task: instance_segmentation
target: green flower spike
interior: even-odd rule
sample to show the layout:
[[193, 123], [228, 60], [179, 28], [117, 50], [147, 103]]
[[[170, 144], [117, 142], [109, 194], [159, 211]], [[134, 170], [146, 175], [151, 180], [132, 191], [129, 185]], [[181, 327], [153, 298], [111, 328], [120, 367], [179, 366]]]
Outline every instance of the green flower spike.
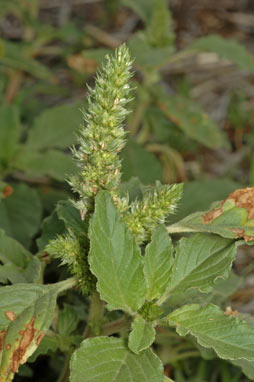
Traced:
[[132, 75], [130, 71], [132, 63], [126, 46], [122, 45], [115, 53], [115, 56], [107, 56], [106, 61], [101, 70], [97, 75], [94, 89], [89, 88], [88, 105], [88, 111], [83, 113], [85, 124], [80, 130], [78, 140], [79, 146], [78, 150], [73, 149], [73, 153], [78, 165], [81, 169], [79, 174], [70, 178], [70, 183], [74, 191], [80, 195], [80, 199], [76, 204], [77, 208], [81, 211], [81, 216], [85, 216], [87, 210], [91, 210], [93, 198], [101, 188], [111, 191], [113, 198], [116, 196], [121, 176], [121, 161], [118, 155], [126, 143], [125, 139], [126, 133], [123, 128], [122, 124], [128, 112], [125, 107], [131, 99], [129, 95], [131, 89], [129, 85], [129, 81]]

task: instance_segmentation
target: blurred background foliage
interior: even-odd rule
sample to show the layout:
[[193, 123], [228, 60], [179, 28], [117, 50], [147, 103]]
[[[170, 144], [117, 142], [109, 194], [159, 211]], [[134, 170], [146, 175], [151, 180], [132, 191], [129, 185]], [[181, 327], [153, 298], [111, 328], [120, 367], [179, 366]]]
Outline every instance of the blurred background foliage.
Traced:
[[[205, 210], [213, 201], [223, 199], [236, 188], [253, 186], [254, 180], [254, 54], [254, 4], [252, 0], [222, 0], [218, 2], [209, 0], [63, 0], [0, 0], [0, 228], [34, 253], [43, 251], [48, 239], [64, 230], [64, 220], [61, 214], [61, 204], [55, 209], [57, 202], [70, 197], [70, 189], [65, 179], [77, 170], [71, 158], [69, 147], [76, 143], [75, 133], [82, 121], [79, 109], [86, 106], [86, 82], [92, 86], [94, 73], [106, 54], [111, 52], [123, 42], [127, 43], [134, 61], [134, 96], [126, 126], [129, 133], [128, 144], [122, 153], [123, 181], [128, 183], [129, 190], [134, 189], [135, 179], [129, 182], [132, 177], [138, 177], [143, 184], [153, 184], [157, 178], [166, 183], [185, 182], [182, 204], [170, 222], [176, 221], [197, 210]], [[175, 343], [174, 333], [158, 333], [157, 349], [165, 365], [165, 374], [179, 382], [247, 381], [238, 367], [222, 361], [189, 340]], [[254, 314], [253, 295], [254, 287], [253, 264], [253, 249], [241, 247], [234, 267], [237, 275], [227, 291], [224, 285], [218, 293], [224, 308], [232, 295], [230, 304], [244, 313]], [[54, 381], [62, 366], [61, 352], [50, 361], [41, 355], [39, 366], [23, 366], [15, 381], [48, 381], [48, 369], [51, 373], [50, 380]], [[50, 282], [65, 275], [53, 263], [48, 266], [46, 281]], [[56, 349], [64, 345], [55, 343], [45, 347], [44, 353], [56, 353]], [[76, 307], [75, 313], [85, 320], [85, 313]], [[245, 370], [245, 374], [254, 379], [254, 370]], [[48, 368], [44, 376], [42, 369], [44, 363]], [[77, 307], [80, 299], [76, 297]]]

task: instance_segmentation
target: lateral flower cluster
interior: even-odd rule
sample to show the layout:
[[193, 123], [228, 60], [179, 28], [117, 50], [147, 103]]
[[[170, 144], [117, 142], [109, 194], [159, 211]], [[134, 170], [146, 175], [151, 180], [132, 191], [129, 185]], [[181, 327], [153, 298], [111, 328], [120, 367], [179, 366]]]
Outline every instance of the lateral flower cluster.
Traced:
[[112, 196], [116, 195], [116, 191], [119, 185], [121, 177], [121, 161], [118, 156], [119, 151], [124, 147], [126, 134], [122, 124], [128, 112], [125, 107], [131, 99], [129, 94], [131, 90], [129, 83], [132, 74], [130, 70], [132, 64], [128, 50], [124, 44], [115, 51], [115, 56], [106, 56], [106, 61], [101, 70], [97, 74], [94, 89], [89, 88], [88, 105], [88, 111], [82, 111], [85, 124], [81, 127], [78, 139], [79, 146], [78, 150], [73, 149], [73, 154], [80, 169], [80, 173], [70, 179], [70, 183], [74, 191], [79, 194], [80, 200], [75, 204], [80, 211], [83, 217], [91, 207], [94, 197], [100, 189], [105, 189], [111, 192]]
[[158, 224], [163, 224], [167, 215], [174, 213], [182, 194], [182, 184], [166, 185], [162, 185], [158, 180], [154, 187], [149, 188], [145, 193], [142, 200], [137, 200], [130, 204], [128, 211], [124, 213], [123, 218], [132, 233], [135, 237], [138, 244], [140, 244], [150, 239], [153, 231]]

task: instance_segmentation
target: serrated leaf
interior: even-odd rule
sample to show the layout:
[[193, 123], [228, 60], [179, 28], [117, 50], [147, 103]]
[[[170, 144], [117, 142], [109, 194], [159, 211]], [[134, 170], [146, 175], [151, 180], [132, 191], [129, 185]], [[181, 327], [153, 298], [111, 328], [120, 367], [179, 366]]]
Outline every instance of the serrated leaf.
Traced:
[[222, 238], [219, 236], [203, 234], [197, 234], [190, 237], [181, 239], [176, 248], [176, 254], [174, 263], [171, 272], [171, 279], [164, 295], [159, 300], [160, 303], [170, 296], [170, 294], [182, 292], [190, 288], [196, 288], [205, 293], [210, 292], [217, 278], [227, 278], [230, 272], [231, 266], [236, 254], [236, 243], [229, 239]]
[[123, 160], [122, 165], [123, 177], [123, 181], [128, 181], [132, 177], [138, 177], [142, 183], [146, 184], [150, 184], [155, 182], [155, 180], [162, 180], [162, 173], [163, 173], [161, 164], [157, 158], [151, 153], [147, 151], [141, 146], [137, 144], [133, 141], [129, 141], [125, 147], [122, 153], [122, 158]]
[[73, 105], [63, 105], [54, 107], [46, 110], [35, 119], [33, 128], [30, 129], [27, 142], [26, 144], [33, 149], [60, 148], [65, 148], [76, 142], [76, 138], [75, 134], [81, 122], [81, 113], [78, 111], [82, 104], [78, 103]]
[[193, 213], [182, 220], [168, 227], [168, 231], [172, 233], [175, 232], [208, 232], [215, 233], [223, 237], [235, 239], [242, 238], [248, 243], [254, 242], [254, 222], [252, 208], [254, 200], [254, 187], [248, 187], [244, 189], [239, 189], [230, 194], [224, 201], [213, 203], [209, 211], [199, 212]]
[[65, 289], [66, 282], [62, 282], [57, 284], [46, 286], [34, 284], [17, 284], [13, 286], [8, 286], [0, 288], [0, 357], [0, 382], [6, 382], [12, 380], [20, 365], [24, 363], [27, 359], [35, 350], [38, 346], [45, 333], [48, 329], [53, 319], [55, 304], [57, 293]]
[[4, 231], [0, 230], [0, 260], [3, 265], [0, 265], [0, 283], [6, 283], [8, 279], [12, 283], [18, 283], [27, 282], [29, 283], [38, 281], [40, 277], [41, 264], [37, 257], [34, 256], [15, 240], [7, 236]]
[[6, 167], [8, 163], [12, 158], [16, 150], [17, 143], [19, 139], [20, 135], [20, 130], [19, 115], [18, 110], [16, 106], [7, 104], [3, 104], [0, 108], [0, 171]]
[[[218, 278], [213, 285], [213, 289], [210, 293], [206, 294], [205, 299], [206, 303], [212, 303], [217, 305], [222, 306], [229, 302], [229, 298], [242, 286], [243, 282], [243, 278], [236, 275], [231, 271], [227, 279]], [[164, 305], [170, 309], [175, 308], [190, 302], [202, 304], [204, 301], [204, 294], [197, 289], [192, 288], [184, 291], [185, 292], [174, 293], [170, 295], [170, 299], [167, 300]]]
[[213, 348], [220, 358], [229, 359], [231, 360], [240, 359], [254, 360], [254, 330], [243, 321], [241, 321], [237, 318], [226, 314], [216, 306], [211, 304], [205, 307], [203, 307], [197, 304], [192, 304], [190, 305], [186, 305], [174, 311], [167, 316], [169, 324], [176, 327], [177, 332], [181, 335], [185, 335], [189, 333], [196, 337], [199, 343], [203, 346], [209, 348]]
[[137, 355], [131, 352], [125, 344], [125, 342], [121, 339], [110, 337], [98, 337], [84, 340], [79, 348], [72, 356], [70, 367], [70, 382], [102, 382], [100, 381], [109, 382], [163, 382], [164, 378], [163, 373], [163, 368], [160, 360], [149, 348]]
[[173, 249], [172, 242], [164, 225], [160, 225], [153, 234], [151, 241], [146, 248], [146, 252], [144, 260], [144, 272], [147, 284], [147, 292], [146, 299], [150, 301], [161, 296], [165, 291], [168, 285], [169, 281], [171, 277], [171, 269], [173, 262]]
[[146, 292], [146, 286], [143, 271], [143, 264], [139, 248], [129, 230], [123, 221], [117, 208], [114, 204], [109, 192], [101, 191], [96, 197], [95, 208], [95, 212], [90, 222], [89, 234], [90, 238], [90, 249], [89, 260], [91, 271], [98, 278], [97, 287], [102, 299], [106, 301], [109, 305], [109, 309], [121, 309], [131, 314], [137, 311], [143, 305]]
[[145, 319], [138, 315], [139, 316], [136, 316], [132, 324], [131, 332], [129, 336], [128, 345], [131, 351], [132, 351], [137, 354], [141, 351], [142, 351], [148, 348], [153, 342], [155, 338], [155, 335], [154, 322], [150, 321], [146, 321]]
[[26, 146], [20, 148], [13, 164], [14, 167], [20, 170], [25, 171], [28, 175], [32, 177], [45, 176], [49, 176], [55, 179], [60, 181], [64, 181], [70, 174], [74, 174], [77, 170], [77, 167], [74, 162], [71, 156], [67, 154], [57, 150], [49, 150], [45, 152], [41, 153], [33, 150]]
[[178, 95], [164, 97], [159, 99], [158, 105], [162, 112], [181, 130], [188, 136], [193, 139], [211, 149], [216, 149], [225, 146], [225, 138], [218, 126], [211, 119], [201, 108], [197, 103], [188, 98]]
[[16, 239], [22, 244], [27, 247], [30, 242], [30, 239], [35, 235], [39, 228], [42, 211], [41, 204], [36, 190], [31, 188], [24, 184], [21, 184], [13, 186], [13, 193], [7, 198], [1, 200], [0, 205], [0, 227], [10, 236]]
[[195, 41], [190, 45], [188, 46], [188, 50], [195, 50], [203, 52], [213, 52], [217, 53], [220, 58], [228, 60], [237, 65], [240, 69], [252, 71], [254, 70], [254, 57], [247, 51], [243, 45], [234, 40], [229, 39], [225, 39], [218, 35], [211, 35], [209, 36], [203, 37]]

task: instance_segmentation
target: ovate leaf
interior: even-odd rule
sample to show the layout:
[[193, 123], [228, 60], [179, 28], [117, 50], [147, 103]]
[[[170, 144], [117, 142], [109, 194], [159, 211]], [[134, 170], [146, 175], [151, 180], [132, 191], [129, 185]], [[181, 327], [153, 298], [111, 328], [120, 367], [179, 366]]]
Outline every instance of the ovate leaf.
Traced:
[[154, 323], [151, 321], [147, 321], [143, 318], [140, 316], [136, 316], [132, 324], [132, 330], [129, 336], [128, 347], [129, 345], [130, 350], [137, 354], [141, 351], [148, 348], [153, 342], [155, 338], [155, 334]]
[[10, 236], [14, 238], [24, 245], [27, 246], [32, 238], [39, 228], [42, 211], [41, 204], [36, 190], [31, 188], [24, 184], [13, 186], [13, 193], [7, 198], [1, 200], [0, 205], [0, 227]]
[[147, 292], [146, 299], [150, 301], [161, 296], [161, 294], [165, 292], [171, 277], [171, 269], [173, 262], [173, 249], [172, 242], [164, 225], [160, 225], [153, 234], [151, 241], [146, 248], [146, 252], [144, 260], [144, 272], [147, 284]]
[[33, 128], [29, 132], [27, 144], [34, 149], [57, 148], [64, 148], [69, 146], [76, 141], [75, 133], [81, 122], [81, 113], [79, 112], [80, 104], [75, 104], [73, 105], [64, 105], [58, 106], [48, 109], [39, 115], [35, 120]]
[[210, 232], [215, 233], [224, 237], [233, 239], [242, 238], [247, 242], [254, 242], [254, 215], [253, 211], [254, 195], [254, 187], [250, 187], [243, 189], [239, 189], [233, 192], [224, 200], [220, 202], [214, 203], [209, 211], [193, 213], [179, 222], [168, 227], [168, 231], [172, 233], [175, 232]]
[[189, 305], [186, 305], [174, 311], [168, 315], [168, 320], [169, 324], [176, 327], [177, 332], [181, 335], [185, 335], [189, 333], [196, 337], [199, 343], [203, 346], [209, 348], [213, 348], [220, 358], [229, 359], [231, 360], [240, 359], [254, 360], [254, 329], [249, 326], [243, 321], [241, 321], [237, 318], [226, 314], [216, 306], [211, 304], [205, 307], [203, 307], [197, 304], [193, 304]]
[[48, 286], [33, 284], [17, 284], [13, 286], [8, 286], [0, 288], [0, 357], [0, 382], [12, 381], [14, 374], [18, 371], [19, 365], [25, 363], [27, 359], [35, 350], [38, 346], [45, 333], [48, 329], [53, 319], [56, 297], [58, 292], [65, 289], [66, 281], [54, 285]]
[[97, 287], [102, 299], [106, 301], [109, 305], [109, 309], [121, 309], [131, 314], [137, 311], [143, 305], [146, 292], [146, 286], [143, 271], [143, 265], [140, 250], [129, 230], [123, 221], [117, 208], [108, 192], [102, 191], [96, 196], [95, 211], [90, 224], [90, 242], [91, 246], [90, 250], [89, 259], [91, 270], [98, 279]]
[[72, 356], [70, 367], [71, 371], [70, 376], [70, 382], [152, 382], [163, 382], [163, 368], [161, 362], [153, 352], [148, 349], [137, 355], [130, 351], [124, 341], [121, 339], [110, 337], [99, 337], [84, 340], [79, 348]]
[[159, 107], [164, 114], [180, 129], [188, 136], [207, 147], [212, 149], [216, 149], [225, 146], [225, 138], [215, 122], [213, 122], [209, 116], [203, 111], [197, 103], [188, 98], [179, 95], [169, 96], [159, 99]]
[[238, 184], [230, 179], [223, 178], [221, 179], [205, 179], [194, 181], [189, 182], [184, 184], [183, 196], [175, 214], [170, 217], [170, 221], [176, 222], [190, 214], [199, 211], [206, 210], [210, 207], [211, 203], [220, 200], [225, 199], [228, 195], [230, 193], [239, 188], [239, 184]]
[[43, 153], [33, 150], [26, 146], [20, 148], [13, 164], [17, 169], [21, 170], [26, 172], [28, 176], [34, 177], [43, 176], [48, 176], [60, 181], [62, 181], [66, 179], [68, 175], [75, 173], [77, 171], [77, 167], [73, 161], [71, 156], [67, 154], [57, 150], [49, 150]]
[[188, 50], [195, 50], [203, 52], [216, 52], [219, 58], [228, 60], [237, 65], [240, 69], [252, 71], [254, 70], [254, 56], [248, 53], [248, 52], [243, 45], [234, 40], [225, 39], [220, 36], [216, 35], [212, 35], [203, 37], [193, 42], [188, 48]]
[[165, 300], [170, 294], [182, 292], [190, 288], [197, 288], [202, 292], [207, 293], [211, 291], [216, 279], [220, 277], [224, 279], [228, 277], [231, 267], [231, 266], [236, 254], [236, 244], [232, 240], [223, 238], [219, 236], [203, 234], [197, 234], [190, 237], [181, 239], [176, 248], [176, 257], [171, 272], [171, 279], [164, 295], [159, 301]]
[[41, 264], [37, 257], [34, 256], [28, 251], [19, 243], [15, 240], [7, 236], [4, 231], [0, 230], [0, 262], [4, 265], [0, 265], [0, 283], [6, 283], [8, 279], [11, 283], [24, 282], [36, 282], [40, 279], [40, 274]]

